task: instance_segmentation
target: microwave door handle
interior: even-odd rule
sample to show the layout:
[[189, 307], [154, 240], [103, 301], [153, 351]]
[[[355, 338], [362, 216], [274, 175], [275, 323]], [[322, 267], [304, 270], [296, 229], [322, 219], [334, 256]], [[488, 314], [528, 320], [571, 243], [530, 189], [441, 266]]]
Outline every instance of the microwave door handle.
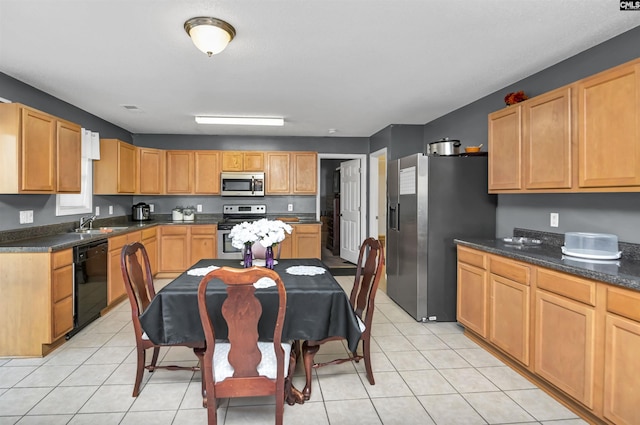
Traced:
[[251, 190], [252, 196], [255, 192], [255, 180], [253, 176], [252, 175], [251, 182]]

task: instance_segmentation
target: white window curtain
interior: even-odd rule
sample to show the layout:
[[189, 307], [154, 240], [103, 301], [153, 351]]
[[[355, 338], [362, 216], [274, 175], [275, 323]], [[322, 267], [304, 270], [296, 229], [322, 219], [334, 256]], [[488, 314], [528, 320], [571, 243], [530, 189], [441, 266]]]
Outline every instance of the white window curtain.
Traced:
[[81, 192], [78, 194], [60, 194], [56, 195], [56, 216], [60, 216], [89, 213], [92, 213], [93, 181], [93, 167], [92, 160], [100, 160], [100, 150], [99, 133], [82, 128], [82, 150], [81, 167]]

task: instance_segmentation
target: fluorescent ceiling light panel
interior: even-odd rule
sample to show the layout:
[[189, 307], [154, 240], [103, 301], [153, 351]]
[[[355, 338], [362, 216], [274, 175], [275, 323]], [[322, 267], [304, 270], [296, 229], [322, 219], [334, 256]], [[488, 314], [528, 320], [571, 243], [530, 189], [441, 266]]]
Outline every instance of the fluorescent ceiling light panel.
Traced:
[[284, 126], [284, 118], [267, 118], [245, 117], [225, 117], [203, 116], [196, 116], [195, 121], [199, 124], [211, 124], [234, 125], [247, 125], [270, 126]]

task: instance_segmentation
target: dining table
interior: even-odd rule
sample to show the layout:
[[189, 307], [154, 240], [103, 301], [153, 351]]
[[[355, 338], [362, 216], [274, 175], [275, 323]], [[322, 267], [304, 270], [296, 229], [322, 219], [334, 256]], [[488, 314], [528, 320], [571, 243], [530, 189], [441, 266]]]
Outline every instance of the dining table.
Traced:
[[[305, 258], [301, 259], [277, 259], [274, 269], [283, 281], [287, 295], [287, 304], [282, 339], [293, 341], [299, 348], [299, 341], [319, 341], [332, 337], [345, 338], [350, 352], [355, 352], [359, 343], [361, 332], [355, 313], [345, 292], [320, 259]], [[241, 260], [225, 259], [202, 259], [159, 290], [140, 318], [141, 325], [151, 341], [157, 344], [179, 344], [203, 342], [205, 339], [198, 310], [197, 293], [199, 283], [211, 266], [243, 268]], [[227, 335], [226, 322], [222, 316], [221, 307], [226, 297], [226, 288], [223, 282], [215, 280], [209, 284], [206, 295], [208, 308], [217, 339], [225, 339]], [[273, 325], [276, 312], [277, 292], [275, 287], [257, 289], [256, 295], [263, 305], [263, 313], [258, 326], [260, 340], [270, 340], [273, 335]], [[293, 387], [287, 398], [288, 404], [301, 403], [310, 396], [311, 376], [307, 376], [305, 386], [302, 393]]]

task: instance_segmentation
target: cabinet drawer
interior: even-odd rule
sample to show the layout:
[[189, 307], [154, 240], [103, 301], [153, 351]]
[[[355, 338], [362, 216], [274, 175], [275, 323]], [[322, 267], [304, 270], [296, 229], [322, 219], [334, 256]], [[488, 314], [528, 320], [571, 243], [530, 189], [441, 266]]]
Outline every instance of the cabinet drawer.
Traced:
[[72, 264], [73, 258], [72, 249], [62, 251], [53, 253], [52, 256], [52, 268], [55, 269], [68, 265]]
[[63, 300], [54, 304], [53, 307], [52, 339], [54, 340], [65, 334], [73, 328], [73, 297], [68, 297]]
[[458, 261], [478, 267], [486, 270], [486, 255], [478, 251], [462, 247], [458, 247]]
[[141, 240], [141, 231], [135, 231], [126, 234], [127, 238], [127, 244], [131, 244], [135, 242], [140, 242]]
[[492, 273], [529, 286], [530, 278], [530, 270], [527, 266], [511, 261], [495, 257], [490, 257], [490, 272]]
[[155, 238], [157, 233], [157, 228], [155, 227], [152, 228], [144, 229], [141, 231], [142, 236], [142, 240], [148, 239], [151, 238]]
[[195, 225], [191, 227], [191, 234], [194, 235], [211, 235], [215, 233], [216, 231], [216, 226], [212, 225]]
[[607, 311], [623, 316], [636, 321], [640, 322], [640, 293], [630, 291], [613, 287], [607, 287]]
[[125, 244], [127, 244], [128, 235], [126, 234], [122, 234], [124, 235], [113, 236], [115, 237], [110, 237], [108, 240], [108, 246], [109, 250], [121, 249]]
[[538, 268], [536, 280], [538, 288], [561, 295], [595, 307], [595, 283], [578, 277], [541, 268]]
[[182, 226], [178, 225], [180, 226], [163, 226], [161, 229], [161, 235], [186, 235], [188, 231], [188, 226]]
[[54, 303], [72, 295], [73, 289], [73, 265], [68, 265], [53, 271], [52, 298]]

